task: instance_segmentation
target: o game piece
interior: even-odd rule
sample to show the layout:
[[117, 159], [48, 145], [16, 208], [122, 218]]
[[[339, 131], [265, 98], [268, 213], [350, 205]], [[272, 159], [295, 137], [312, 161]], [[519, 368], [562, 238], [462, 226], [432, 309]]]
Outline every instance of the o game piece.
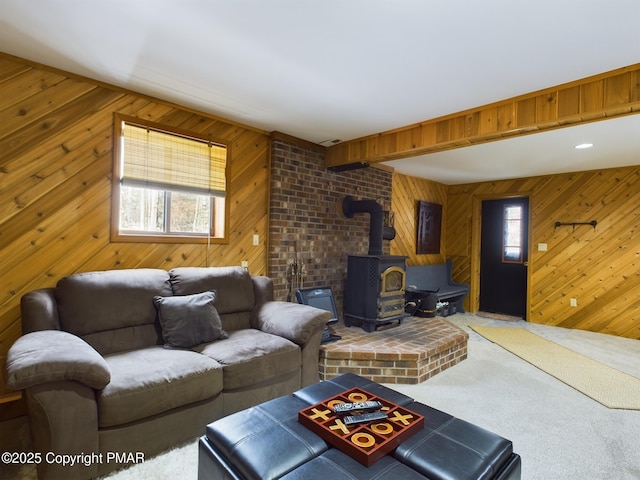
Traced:
[[365, 394], [357, 392], [352, 392], [354, 393], [349, 394], [348, 399], [352, 402], [364, 402], [368, 400], [368, 398]]
[[393, 432], [393, 428], [391, 424], [390, 424], [386, 422], [382, 423], [372, 424], [370, 427], [373, 431], [379, 434], [387, 435], [392, 433]]
[[360, 432], [355, 434], [351, 437], [351, 441], [356, 445], [362, 448], [367, 448], [375, 445], [375, 440], [373, 436], [369, 434]]

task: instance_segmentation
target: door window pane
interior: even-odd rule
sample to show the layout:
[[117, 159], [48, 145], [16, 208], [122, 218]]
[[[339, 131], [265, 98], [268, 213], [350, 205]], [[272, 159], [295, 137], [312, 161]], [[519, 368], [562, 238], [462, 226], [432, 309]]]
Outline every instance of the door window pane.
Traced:
[[519, 204], [512, 204], [504, 206], [503, 229], [503, 261], [511, 263], [522, 263], [523, 257], [523, 205]]

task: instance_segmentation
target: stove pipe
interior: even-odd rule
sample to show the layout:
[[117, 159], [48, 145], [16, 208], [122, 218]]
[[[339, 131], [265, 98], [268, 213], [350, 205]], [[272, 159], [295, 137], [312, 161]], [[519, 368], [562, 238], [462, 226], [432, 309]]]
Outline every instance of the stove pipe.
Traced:
[[351, 218], [357, 213], [370, 213], [369, 248], [368, 255], [383, 255], [382, 244], [383, 240], [392, 240], [396, 233], [394, 227], [384, 227], [384, 215], [382, 206], [375, 201], [370, 199], [364, 200], [356, 200], [350, 196], [346, 196], [343, 200], [341, 206], [342, 212], [346, 218]]

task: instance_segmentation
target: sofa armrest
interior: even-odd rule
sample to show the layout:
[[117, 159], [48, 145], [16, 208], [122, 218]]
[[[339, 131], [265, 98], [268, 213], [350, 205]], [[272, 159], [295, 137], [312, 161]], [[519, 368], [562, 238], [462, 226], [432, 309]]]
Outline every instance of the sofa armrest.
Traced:
[[78, 382], [95, 389], [102, 389], [110, 382], [111, 372], [104, 358], [94, 349], [82, 339], [67, 332], [55, 330], [45, 330], [26, 334], [18, 339], [11, 347], [8, 353], [6, 362], [7, 378], [7, 385], [10, 389], [17, 390], [23, 389], [46, 383], [68, 380]]
[[272, 279], [270, 277], [262, 276], [253, 276], [251, 277], [254, 290], [255, 304], [258, 305], [274, 300], [273, 283]]
[[305, 345], [312, 337], [317, 332], [323, 330], [326, 323], [332, 316], [330, 312], [306, 305], [279, 301], [272, 301], [257, 306], [253, 313], [255, 325], [262, 331], [283, 337], [301, 346]]
[[32, 291], [25, 294], [21, 299], [21, 309], [22, 331], [23, 335], [34, 331], [47, 330], [60, 330], [60, 325], [56, 299], [53, 288], [45, 288]]

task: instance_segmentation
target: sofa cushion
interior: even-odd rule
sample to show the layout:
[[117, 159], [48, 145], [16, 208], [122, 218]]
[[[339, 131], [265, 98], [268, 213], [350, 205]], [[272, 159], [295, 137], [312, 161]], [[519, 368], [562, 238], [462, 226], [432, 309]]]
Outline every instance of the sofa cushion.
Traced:
[[241, 267], [211, 267], [207, 268], [197, 267], [179, 267], [169, 271], [170, 280], [174, 295], [186, 295], [209, 291], [217, 291], [216, 308], [221, 315], [237, 312], [251, 311], [255, 304], [255, 298], [252, 280], [248, 271]]
[[210, 291], [191, 295], [163, 297], [155, 296], [153, 300], [157, 309], [165, 346], [176, 348], [190, 348], [200, 344], [212, 342], [219, 339], [224, 339], [229, 336], [222, 328], [220, 317], [214, 305], [217, 293]]
[[245, 329], [230, 332], [227, 340], [199, 346], [193, 349], [215, 360], [223, 366], [225, 391], [240, 389], [256, 385], [287, 373], [301, 369], [301, 352], [298, 346], [289, 340], [254, 329]]
[[111, 371], [111, 381], [97, 396], [100, 428], [125, 424], [189, 404], [214, 397], [223, 390], [222, 366], [210, 358], [192, 351], [165, 349], [160, 345], [147, 348], [107, 355], [105, 359]]
[[[55, 296], [58, 307], [61, 329], [82, 337], [103, 354], [154, 345], [161, 342], [153, 300], [155, 295], [172, 296], [172, 290], [167, 271], [156, 269], [127, 269], [81, 273], [63, 278], [58, 283], [55, 290]], [[135, 336], [128, 331], [125, 335], [114, 335], [119, 329], [135, 329]], [[102, 338], [105, 334], [109, 338]]]

